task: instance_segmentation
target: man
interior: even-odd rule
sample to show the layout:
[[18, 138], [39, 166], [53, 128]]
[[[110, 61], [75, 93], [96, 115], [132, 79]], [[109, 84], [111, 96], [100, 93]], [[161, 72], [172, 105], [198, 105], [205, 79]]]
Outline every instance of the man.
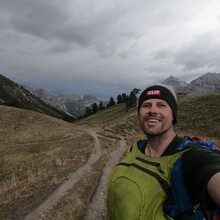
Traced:
[[[113, 170], [109, 177], [107, 202], [110, 220], [152, 220], [173, 219], [164, 210], [164, 204], [168, 197], [168, 193], [170, 189], [171, 175], [171, 170], [175, 162], [182, 157], [182, 170], [183, 176], [195, 199], [196, 203], [200, 204], [206, 209], [220, 207], [220, 156], [208, 150], [195, 146], [190, 146], [185, 150], [177, 152], [177, 147], [183, 142], [183, 138], [177, 136], [174, 130], [174, 124], [177, 123], [177, 97], [172, 87], [164, 84], [156, 84], [145, 89], [140, 96], [138, 104], [138, 112], [140, 128], [146, 134], [147, 140], [139, 141], [132, 146], [131, 151]], [[183, 217], [180, 219], [187, 219]]]

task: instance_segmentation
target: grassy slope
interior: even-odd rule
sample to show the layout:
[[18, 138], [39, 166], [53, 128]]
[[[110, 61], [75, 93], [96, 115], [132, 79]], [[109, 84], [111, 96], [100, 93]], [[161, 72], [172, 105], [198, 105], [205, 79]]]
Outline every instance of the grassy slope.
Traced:
[[[58, 119], [33, 112], [5, 106], [0, 106], [0, 137], [1, 141], [0, 148], [0, 219], [20, 219], [38, 204], [60, 184], [64, 181], [68, 174], [84, 164], [92, 151], [94, 143], [93, 138], [78, 128], [82, 127], [95, 129], [100, 134], [104, 136], [118, 138], [122, 135], [126, 138], [128, 145], [137, 140], [144, 137], [138, 126], [136, 110], [127, 112], [124, 105], [120, 105], [102, 111], [81, 120], [73, 124], [70, 124]], [[193, 135], [207, 137], [212, 140], [216, 141], [217, 145], [220, 146], [220, 140], [219, 126], [220, 118], [219, 114], [220, 106], [220, 94], [213, 95], [188, 97], [187, 96], [179, 97], [179, 106], [177, 131], [184, 135]], [[78, 194], [74, 189], [72, 200], [69, 198], [73, 207], [73, 201], [79, 203], [73, 211], [75, 216], [77, 208], [79, 216], [89, 197], [87, 195], [92, 193], [91, 186], [95, 187], [94, 182], [98, 180], [101, 170], [95, 173], [95, 169], [101, 169], [105, 161], [98, 161], [96, 166], [87, 179], [91, 180], [88, 186], [88, 181], [80, 185]], [[106, 140], [102, 139], [102, 148], [108, 153], [115, 147], [117, 141]], [[66, 214], [63, 207], [59, 214], [63, 212], [65, 216]], [[64, 203], [70, 211], [69, 204]]]
[[196, 96], [189, 97], [187, 96], [183, 97], [179, 97], [179, 103], [178, 122], [177, 127], [179, 131], [181, 131], [187, 135], [201, 136], [215, 140], [220, 144], [218, 141], [220, 141], [220, 131], [219, 127], [220, 121], [220, 93], [210, 95]]
[[[220, 139], [219, 125], [220, 123], [220, 93], [207, 95], [197, 96], [178, 96], [178, 122], [175, 127], [178, 133], [182, 135], [197, 136], [201, 136], [218, 140]], [[110, 126], [114, 127], [115, 124], [122, 124], [126, 122], [129, 129], [134, 129], [138, 131], [138, 129], [133, 126], [138, 126], [137, 122], [137, 116], [135, 110], [132, 111], [132, 113], [128, 113], [123, 105], [118, 106], [110, 108], [112, 109], [107, 109], [97, 114], [90, 116], [76, 123], [82, 124], [86, 124], [90, 126], [100, 126], [104, 127], [106, 126]]]
[[22, 219], [22, 216], [29, 212], [60, 184], [61, 184], [70, 172], [72, 172], [84, 164], [92, 151], [94, 142], [92, 137], [86, 133], [79, 130], [73, 125], [58, 119], [31, 111], [14, 108], [12, 107], [0, 106], [0, 141], [1, 139], [0, 149], [0, 219]]

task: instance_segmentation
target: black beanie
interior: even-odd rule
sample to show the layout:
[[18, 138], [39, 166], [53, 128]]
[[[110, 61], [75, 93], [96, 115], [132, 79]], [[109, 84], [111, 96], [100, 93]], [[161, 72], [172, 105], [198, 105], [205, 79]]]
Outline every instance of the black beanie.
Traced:
[[138, 113], [143, 102], [148, 99], [161, 99], [167, 102], [171, 108], [173, 113], [174, 121], [173, 119], [173, 124], [176, 124], [177, 122], [177, 98], [176, 94], [174, 90], [171, 86], [165, 84], [159, 83], [158, 84], [152, 85], [146, 88], [141, 94], [139, 98], [138, 105]]

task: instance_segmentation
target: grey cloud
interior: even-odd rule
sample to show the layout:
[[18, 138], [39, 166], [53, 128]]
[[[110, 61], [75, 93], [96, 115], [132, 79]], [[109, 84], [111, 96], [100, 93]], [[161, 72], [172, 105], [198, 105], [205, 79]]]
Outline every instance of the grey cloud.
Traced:
[[73, 46], [71, 44], [62, 42], [58, 42], [56, 43], [52, 46], [51, 47], [48, 51], [48, 54], [65, 53], [70, 52], [73, 48]]
[[106, 8], [102, 11], [96, 11], [94, 8], [88, 9], [88, 12], [83, 12], [87, 15], [80, 14], [81, 12], [73, 9], [72, 11], [68, 9], [65, 1], [61, 1], [23, 0], [9, 1], [3, 0], [0, 2], [1, 10], [7, 10], [9, 18], [9, 25], [19, 32], [34, 35], [34, 36], [48, 40], [58, 40], [76, 43], [87, 46], [92, 42], [96, 41], [95, 38], [99, 39], [109, 34], [112, 30], [112, 27], [115, 31], [114, 36], [122, 37], [119, 29], [118, 32], [114, 26], [118, 21], [119, 17], [123, 12], [123, 10], [115, 8]]
[[197, 37], [189, 44], [184, 47], [185, 48], [180, 48], [175, 55], [175, 59], [176, 63], [184, 65], [185, 70], [193, 70], [200, 69], [204, 67], [220, 68], [219, 59], [220, 61], [220, 46], [219, 42], [218, 33], [211, 32], [207, 32]]
[[7, 10], [9, 19], [9, 25], [16, 30], [23, 33], [27, 33], [41, 38], [48, 39], [52, 38], [57, 31], [62, 25], [66, 23], [68, 18], [64, 11], [57, 7], [49, 1], [45, 1], [37, 0], [39, 1], [27, 0], [21, 0], [11, 1], [3, 0], [0, 2], [1, 10]]
[[170, 49], [162, 49], [157, 51], [153, 53], [152, 54], [152, 59], [156, 60], [160, 60], [171, 59], [173, 56], [173, 54]]
[[173, 22], [173, 18], [171, 16], [171, 10], [168, 8], [162, 8], [159, 12], [155, 17], [155, 20], [153, 22], [154, 25], [162, 25], [166, 24], [170, 22]]
[[165, 48], [158, 50], [151, 54], [152, 56], [152, 61], [148, 68], [148, 72], [149, 71], [159, 72], [159, 69], [164, 69], [166, 73], [170, 69], [179, 69], [185, 72], [190, 72], [203, 71], [207, 68], [216, 69], [220, 69], [219, 59], [220, 61], [220, 44], [217, 32], [212, 32], [210, 31], [196, 36], [189, 42], [180, 47], [170, 48]]

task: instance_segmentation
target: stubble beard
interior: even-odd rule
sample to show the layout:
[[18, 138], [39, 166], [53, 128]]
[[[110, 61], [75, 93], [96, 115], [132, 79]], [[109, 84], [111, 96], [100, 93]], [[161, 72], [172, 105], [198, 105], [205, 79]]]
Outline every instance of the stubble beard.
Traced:
[[166, 133], [171, 129], [172, 125], [168, 126], [167, 127], [165, 123], [162, 123], [160, 127], [158, 128], [145, 126], [144, 122], [143, 121], [140, 125], [141, 129], [145, 134], [148, 137], [155, 137], [162, 136]]

